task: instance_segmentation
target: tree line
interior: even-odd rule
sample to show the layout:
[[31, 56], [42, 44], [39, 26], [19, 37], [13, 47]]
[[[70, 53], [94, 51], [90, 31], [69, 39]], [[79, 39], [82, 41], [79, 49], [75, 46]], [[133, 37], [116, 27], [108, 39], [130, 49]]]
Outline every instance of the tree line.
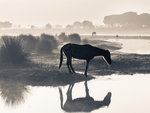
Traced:
[[111, 15], [105, 16], [103, 21], [106, 26], [109, 27], [119, 27], [123, 28], [121, 27], [130, 28], [149, 28], [150, 26], [150, 20], [149, 22], [150, 18], [150, 14], [146, 13], [139, 14], [139, 15], [135, 12], [128, 12], [121, 14]]

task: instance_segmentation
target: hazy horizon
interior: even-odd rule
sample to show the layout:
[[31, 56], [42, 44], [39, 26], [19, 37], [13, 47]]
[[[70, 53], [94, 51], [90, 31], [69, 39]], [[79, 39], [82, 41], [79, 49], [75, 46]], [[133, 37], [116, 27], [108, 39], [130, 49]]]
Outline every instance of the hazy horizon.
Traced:
[[149, 5], [150, 1], [146, 0], [137, 0], [139, 1], [133, 0], [125, 0], [127, 1], [119, 0], [115, 0], [111, 1], [105, 0], [63, 0], [35, 0], [0, 0], [0, 12], [1, 16], [0, 17], [0, 21], [9, 21], [16, 25], [34, 25], [41, 26], [50, 23], [51, 25], [55, 25], [59, 24], [64, 26], [68, 24], [71, 24], [75, 21], [80, 21], [87, 20], [92, 21], [94, 25], [95, 24], [99, 25], [103, 24], [103, 20], [104, 16], [110, 15], [113, 14], [120, 14], [125, 12], [132, 11], [139, 13], [137, 14], [146, 13], [150, 13], [150, 9]]

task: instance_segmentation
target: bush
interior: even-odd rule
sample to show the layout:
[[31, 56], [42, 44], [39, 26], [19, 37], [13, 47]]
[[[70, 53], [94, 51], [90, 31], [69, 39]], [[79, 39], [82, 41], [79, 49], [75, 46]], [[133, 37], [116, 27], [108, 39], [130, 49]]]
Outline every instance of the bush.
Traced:
[[80, 43], [81, 41], [80, 35], [76, 33], [72, 34], [68, 36], [70, 42], [75, 43]]
[[11, 36], [2, 36], [2, 40], [3, 44], [0, 49], [0, 61], [4, 63], [19, 64], [25, 63], [27, 60], [27, 54], [23, 51], [22, 47], [18, 38]]
[[35, 51], [35, 48], [37, 44], [38, 40], [38, 38], [34, 36], [30, 35], [20, 35], [18, 36], [21, 41], [22, 46], [26, 52], [30, 52], [33, 51], [31, 52]]
[[82, 42], [84, 44], [88, 44], [88, 42], [89, 44], [88, 39], [83, 39]]
[[54, 36], [49, 35], [45, 34], [41, 34], [41, 36], [38, 40], [37, 48], [37, 52], [43, 54], [48, 54], [52, 52], [54, 48], [55, 49], [56, 49], [58, 45], [57, 41]]
[[62, 32], [58, 37], [59, 39], [65, 42], [69, 41], [68, 40], [68, 38], [66, 34], [64, 33], [66, 32]]

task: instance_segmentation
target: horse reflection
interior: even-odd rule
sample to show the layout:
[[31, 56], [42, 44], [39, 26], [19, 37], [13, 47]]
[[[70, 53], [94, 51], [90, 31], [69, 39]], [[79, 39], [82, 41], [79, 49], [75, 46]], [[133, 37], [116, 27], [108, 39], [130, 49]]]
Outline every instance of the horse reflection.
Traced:
[[67, 93], [67, 99], [64, 105], [63, 104], [63, 94], [61, 88], [59, 88], [60, 98], [61, 103], [61, 107], [64, 111], [69, 112], [89, 112], [94, 110], [105, 106], [109, 106], [109, 105], [111, 101], [111, 92], [108, 92], [107, 94], [102, 101], [97, 101], [92, 98], [89, 94], [89, 90], [87, 85], [87, 81], [85, 81], [85, 88], [86, 96], [84, 97], [73, 99], [72, 98], [72, 91], [74, 84], [70, 85], [69, 86]]

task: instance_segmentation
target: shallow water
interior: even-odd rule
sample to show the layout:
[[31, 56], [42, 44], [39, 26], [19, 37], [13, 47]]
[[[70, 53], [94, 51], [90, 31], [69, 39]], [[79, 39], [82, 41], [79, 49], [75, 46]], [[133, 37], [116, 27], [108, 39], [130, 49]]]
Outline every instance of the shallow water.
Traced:
[[[87, 86], [85, 81], [79, 83], [75, 83], [72, 89], [72, 99], [78, 100], [78, 104], [76, 105], [76, 101], [71, 101], [70, 105], [68, 109], [73, 111], [75, 109], [71, 109], [71, 105], [76, 106], [76, 110], [82, 106], [86, 109], [86, 107], [90, 104], [91, 109], [89, 110], [93, 113], [146, 113], [150, 113], [149, 103], [150, 101], [150, 92], [149, 88], [150, 84], [150, 74], [145, 74], [123, 75], [117, 75], [113, 74], [115, 75], [98, 77], [87, 82]], [[55, 87], [46, 86], [48, 87], [40, 86], [26, 86], [20, 82], [9, 82], [12, 80], [0, 81], [0, 109], [1, 113], [53, 113], [57, 112], [58, 113], [62, 113], [66, 111], [61, 108], [61, 101], [63, 96], [63, 107], [67, 109], [67, 104], [65, 107], [64, 105], [67, 99], [67, 95], [66, 95], [68, 88], [69, 90], [69, 85], [65, 86]], [[150, 54], [150, 40], [132, 39], [108, 39], [111, 41], [118, 42], [123, 44], [123, 48], [119, 51], [127, 53]], [[105, 96], [110, 97], [106, 99], [111, 101], [108, 105], [103, 101]], [[90, 95], [94, 100], [87, 98], [80, 98], [85, 96], [87, 92], [88, 94], [89, 89], [89, 96]], [[96, 110], [96, 103], [98, 100], [101, 105]], [[111, 92], [111, 96], [108, 95], [109, 92]], [[62, 90], [62, 98], [60, 92]], [[84, 89], [87, 88], [87, 90]]]
[[[107, 107], [105, 106], [101, 108], [91, 111], [94, 113], [99, 113], [97, 112], [106, 113], [141, 113], [141, 112], [145, 113], [149, 113], [150, 111], [149, 107], [150, 97], [149, 98], [150, 92], [149, 88], [150, 82], [150, 75], [141, 75], [137, 74], [133, 76], [120, 76], [114, 75], [110, 76], [98, 77], [97, 79], [93, 80], [87, 82], [88, 87], [90, 96], [94, 98], [94, 100], [103, 100], [107, 93], [110, 92], [112, 93], [110, 105]], [[42, 113], [40, 112], [44, 113], [65, 112], [61, 109], [60, 104], [60, 95], [58, 89], [59, 88], [45, 87], [36, 87], [28, 86], [29, 90], [30, 91], [26, 93], [25, 97], [25, 101], [17, 105], [6, 105], [6, 100], [5, 102], [3, 98], [0, 98], [0, 105], [1, 113]], [[80, 82], [82, 83], [76, 83], [73, 88], [72, 91], [72, 95], [73, 99], [81, 97], [85, 97], [85, 87], [84, 82]], [[66, 87], [62, 87], [62, 91], [64, 100], [63, 104], [64, 103], [66, 99], [66, 94], [68, 87], [69, 86], [64, 86]], [[94, 103], [91, 103], [91, 107], [92, 105]]]
[[127, 38], [129, 39], [110, 39], [108, 40], [114, 42], [118, 42], [122, 44], [123, 44], [123, 45], [122, 49], [119, 50], [120, 52], [129, 53], [146, 54], [150, 54], [150, 39], [131, 39]]

